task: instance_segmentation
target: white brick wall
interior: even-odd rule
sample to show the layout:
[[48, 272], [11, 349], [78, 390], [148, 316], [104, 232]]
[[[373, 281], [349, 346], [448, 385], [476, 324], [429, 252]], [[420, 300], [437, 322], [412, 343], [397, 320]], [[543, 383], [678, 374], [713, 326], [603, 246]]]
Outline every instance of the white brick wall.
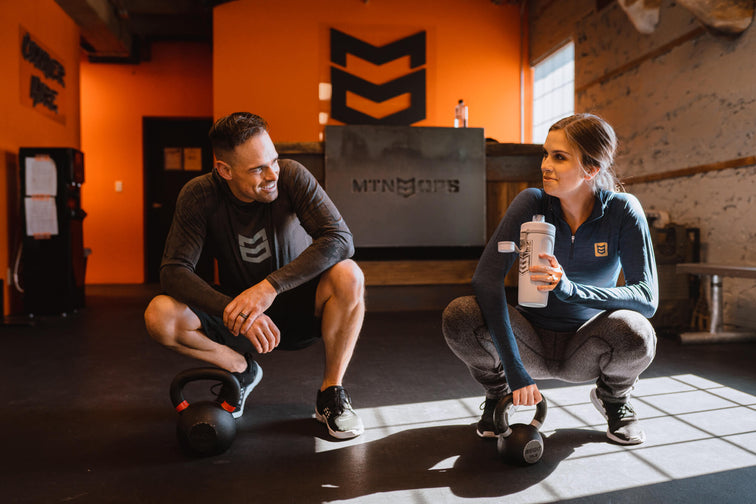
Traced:
[[[690, 13], [670, 0], [663, 3], [659, 26], [651, 36], [638, 33], [616, 2], [599, 12], [592, 11], [571, 24], [576, 45], [576, 111], [596, 113], [606, 118], [615, 128], [620, 140], [620, 150], [616, 167], [620, 176], [649, 175], [756, 155], [756, 28], [752, 26], [738, 37], [733, 38], [705, 32], [598, 85], [597, 79], [675, 40], [700, 26]], [[627, 186], [629, 191], [637, 195], [645, 207], [668, 211], [673, 222], [701, 228], [702, 260], [710, 262], [756, 266], [756, 167], [751, 166]], [[725, 321], [756, 329], [756, 280], [727, 278], [724, 282]], [[539, 20], [531, 20], [532, 47], [541, 47], [553, 34], [538, 34]], [[584, 2], [577, 0], [560, 0], [559, 4], [575, 3], [575, 9], [584, 8]], [[549, 8], [540, 10], [542, 16], [549, 16]]]

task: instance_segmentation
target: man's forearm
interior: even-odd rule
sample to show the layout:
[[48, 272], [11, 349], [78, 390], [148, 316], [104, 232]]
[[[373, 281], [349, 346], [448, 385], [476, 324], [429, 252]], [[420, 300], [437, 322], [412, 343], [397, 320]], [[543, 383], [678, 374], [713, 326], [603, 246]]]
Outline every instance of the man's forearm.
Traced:
[[304, 283], [315, 277], [337, 263], [350, 257], [355, 253], [350, 232], [340, 232], [330, 236], [317, 239], [295, 259], [290, 263], [270, 274], [267, 279], [274, 287], [279, 294]]
[[222, 316], [225, 306], [230, 302], [231, 298], [218, 291], [193, 272], [186, 267], [175, 265], [166, 265], [161, 268], [160, 275], [161, 287], [167, 294], [181, 302], [201, 310], [211, 315]]

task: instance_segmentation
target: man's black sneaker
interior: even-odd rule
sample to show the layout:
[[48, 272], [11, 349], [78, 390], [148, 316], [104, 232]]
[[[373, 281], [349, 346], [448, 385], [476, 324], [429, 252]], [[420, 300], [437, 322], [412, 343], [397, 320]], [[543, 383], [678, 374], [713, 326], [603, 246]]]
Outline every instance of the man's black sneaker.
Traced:
[[341, 386], [332, 386], [323, 391], [318, 391], [316, 401], [316, 410], [315, 412], [317, 420], [325, 424], [331, 436], [340, 439], [347, 439], [356, 437], [364, 432], [364, 427], [360, 418], [352, 408], [350, 399], [346, 390]]
[[606, 402], [600, 399], [597, 394], [597, 389], [594, 388], [590, 394], [591, 401], [598, 411], [607, 419], [608, 423], [607, 437], [613, 441], [620, 444], [627, 445], [642, 444], [645, 440], [645, 433], [641, 428], [637, 415], [629, 402], [619, 403]]
[[[248, 366], [246, 371], [239, 373], [231, 373], [236, 377], [240, 384], [241, 392], [239, 401], [232, 413], [233, 418], [240, 418], [243, 414], [246, 400], [250, 393], [261, 381], [263, 374], [262, 369], [257, 362], [253, 360], [250, 354], [245, 354], [245, 358], [247, 362]], [[226, 388], [222, 386], [217, 396], [216, 402], [221, 403], [225, 402], [229, 404], [233, 402], [230, 397], [232, 394], [224, 389]]]
[[477, 425], [477, 434], [482, 438], [493, 438], [497, 437], [494, 422], [494, 411], [499, 399], [486, 398], [484, 402], [479, 406], [483, 411], [481, 418]]

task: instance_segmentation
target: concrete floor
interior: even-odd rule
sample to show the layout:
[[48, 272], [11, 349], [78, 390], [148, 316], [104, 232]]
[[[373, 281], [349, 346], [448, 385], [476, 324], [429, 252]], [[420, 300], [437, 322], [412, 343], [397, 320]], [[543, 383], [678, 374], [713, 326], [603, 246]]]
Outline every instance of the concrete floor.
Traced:
[[[643, 446], [623, 447], [606, 442], [604, 420], [588, 401], [591, 384], [539, 383], [551, 406], [544, 426], [545, 452], [542, 460], [532, 467], [512, 467], [498, 458], [495, 441], [478, 439], [474, 430], [483, 393], [442, 341], [439, 311], [369, 312], [346, 385], [366, 425], [365, 435], [350, 441], [333, 441], [313, 416], [315, 395], [322, 371], [322, 345], [295, 352], [275, 352], [258, 359], [266, 374], [249, 400], [234, 443], [225, 454], [206, 458], [190, 458], [180, 450], [175, 437], [175, 415], [168, 396], [169, 381], [180, 371], [200, 364], [165, 350], [147, 338], [141, 315], [156, 286], [88, 286], [86, 308], [69, 317], [37, 319], [34, 324], [0, 327], [4, 348], [0, 356], [0, 390], [4, 399], [0, 421], [4, 450], [0, 489], [3, 502], [143, 503], [206, 502], [257, 503], [408, 503], [665, 502], [752, 502], [756, 483], [756, 343], [683, 346], [672, 339], [660, 338], [656, 360], [641, 378], [633, 400], [649, 438]], [[532, 410], [519, 410], [512, 422], [531, 420]]]

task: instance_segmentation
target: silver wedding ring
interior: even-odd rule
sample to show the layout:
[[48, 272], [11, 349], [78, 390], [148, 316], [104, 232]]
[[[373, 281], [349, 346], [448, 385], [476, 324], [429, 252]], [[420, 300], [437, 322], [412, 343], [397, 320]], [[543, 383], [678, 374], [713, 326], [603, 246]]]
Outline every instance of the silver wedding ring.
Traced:
[[239, 315], [238, 316], [244, 319], [247, 319], [248, 318], [248, 314], [243, 313], [239, 313]]

